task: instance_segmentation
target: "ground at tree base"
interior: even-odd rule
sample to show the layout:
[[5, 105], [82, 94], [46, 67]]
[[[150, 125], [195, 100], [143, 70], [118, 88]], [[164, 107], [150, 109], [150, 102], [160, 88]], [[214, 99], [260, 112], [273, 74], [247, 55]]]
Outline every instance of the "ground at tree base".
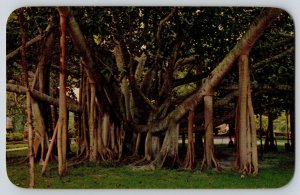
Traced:
[[[57, 172], [57, 163], [51, 163], [48, 168], [45, 176], [41, 176], [41, 166], [35, 166], [36, 180], [36, 188], [51, 189], [129, 189], [171, 189], [175, 188], [180, 189], [190, 188], [199, 189], [227, 189], [244, 188], [248, 189], [263, 188], [275, 188], [282, 187], [290, 182], [293, 176], [295, 163], [294, 158], [294, 153], [288, 152], [284, 152], [284, 147], [279, 146], [279, 152], [264, 154], [263, 160], [259, 160], [259, 176], [242, 176], [237, 172], [232, 170], [233, 158], [228, 153], [233, 150], [231, 149], [216, 145], [216, 156], [219, 160], [219, 162], [223, 169], [221, 171], [209, 170], [202, 171], [198, 168], [189, 171], [181, 169], [162, 169], [147, 171], [134, 170], [129, 166], [106, 162], [98, 164], [94, 163], [86, 163], [76, 166], [68, 167], [68, 175], [64, 177], [60, 178]], [[7, 153], [7, 174], [12, 183], [17, 186], [27, 188], [28, 184], [28, 165], [13, 163], [14, 156], [23, 155], [18, 151]]]

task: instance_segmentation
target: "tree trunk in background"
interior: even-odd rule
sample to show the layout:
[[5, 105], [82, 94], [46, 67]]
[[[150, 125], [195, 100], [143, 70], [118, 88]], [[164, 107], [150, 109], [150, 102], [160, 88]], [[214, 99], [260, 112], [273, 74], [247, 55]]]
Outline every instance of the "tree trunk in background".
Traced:
[[[40, 164], [43, 164], [45, 156], [45, 152], [47, 149], [49, 144], [48, 141], [48, 137], [47, 130], [49, 126], [49, 117], [47, 116], [50, 111], [50, 106], [43, 102], [39, 101], [31, 96], [33, 119], [34, 117], [35, 125], [34, 148], [34, 152], [35, 158], [40, 158]], [[43, 94], [49, 95], [49, 88], [50, 66], [49, 61], [51, 55], [54, 42], [54, 33], [52, 30], [53, 24], [51, 20], [48, 26], [47, 25], [46, 31], [49, 32], [42, 40], [41, 47], [41, 53], [39, 57], [39, 61], [37, 67], [32, 83], [32, 88], [31, 86], [32, 92], [35, 88], [38, 91]]]
[[201, 167], [201, 171], [202, 170], [206, 167], [207, 169], [211, 169], [214, 168], [219, 169], [219, 167], [218, 163], [215, 158], [214, 151], [214, 143], [213, 130], [214, 126], [213, 119], [213, 92], [211, 92], [204, 96], [204, 106], [205, 122], [205, 126], [204, 145], [204, 152], [203, 159]]
[[237, 152], [236, 161], [235, 165], [241, 174], [258, 175], [258, 157], [257, 153], [256, 132], [254, 113], [252, 105], [251, 93], [250, 86], [249, 65], [248, 54], [241, 54], [239, 61], [239, 96], [237, 114], [237, 120], [236, 131], [238, 132], [237, 141]]
[[293, 103], [290, 108], [290, 123], [291, 139], [291, 148], [294, 153], [295, 149], [295, 106]]
[[27, 89], [26, 94], [27, 114], [28, 135], [28, 145], [29, 165], [29, 188], [33, 188], [35, 184], [34, 163], [33, 138], [34, 140], [33, 133], [32, 118], [31, 99], [29, 82], [28, 77], [28, 73], [26, 57], [26, 40], [24, 22], [23, 10], [21, 10], [19, 14], [19, 19], [22, 43], [22, 49], [21, 53], [23, 74], [24, 85], [25, 85]]
[[290, 140], [289, 131], [290, 133], [289, 124], [289, 114], [288, 110], [285, 111], [286, 125], [286, 145], [284, 146], [289, 147], [290, 147]]
[[203, 132], [205, 132], [200, 129], [197, 130], [196, 128], [195, 133], [195, 145], [194, 143], [195, 147], [194, 145], [195, 150], [195, 154], [196, 156], [200, 156], [202, 154], [203, 144], [204, 146], [203, 139]]
[[66, 16], [61, 13], [59, 9], [60, 19], [60, 26], [61, 32], [60, 45], [61, 49], [60, 64], [60, 79], [59, 100], [59, 109], [58, 130], [57, 136], [58, 154], [58, 160], [59, 168], [58, 166], [59, 175], [64, 177], [67, 173], [66, 150], [67, 152], [67, 134], [68, 126], [67, 115], [66, 88], [66, 75], [65, 77], [66, 64], [65, 60], [66, 56], [65, 57], [66, 51]]
[[35, 158], [38, 158], [38, 152], [40, 147], [40, 152], [39, 161], [42, 165], [45, 157], [45, 152], [47, 149], [49, 144], [48, 143], [48, 136], [46, 130], [45, 118], [43, 116], [41, 109], [40, 104], [32, 98], [32, 107], [33, 115], [35, 122], [36, 127], [35, 128], [34, 146], [34, 150]]
[[194, 141], [193, 136], [194, 122], [195, 114], [194, 109], [190, 111], [189, 110], [188, 123], [188, 141], [187, 154], [186, 156], [184, 168], [188, 169], [192, 169], [194, 164], [195, 158]]
[[274, 127], [273, 125], [274, 119], [273, 115], [270, 110], [268, 113], [268, 122], [267, 133], [266, 137], [265, 144], [264, 148], [265, 152], [276, 152], [277, 150], [277, 145], [275, 144], [274, 129], [273, 131]]
[[[38, 66], [38, 72], [39, 70], [38, 79], [38, 83], [39, 91], [42, 93], [49, 95], [50, 93], [49, 85], [50, 81], [50, 68], [51, 64], [50, 60], [52, 56], [52, 51], [54, 43], [54, 33], [55, 32], [51, 31], [46, 38], [43, 44], [43, 45]], [[37, 130], [40, 131], [40, 139], [41, 153], [40, 162], [43, 163], [44, 161], [46, 152], [49, 146], [48, 130], [51, 128], [51, 123], [50, 125], [51, 120], [49, 120], [51, 117], [51, 110], [50, 105], [47, 104], [42, 102], [39, 102], [38, 104], [41, 111], [41, 116], [40, 114], [41, 119], [41, 123], [45, 126], [41, 129]], [[50, 21], [50, 23], [47, 28], [48, 29], [52, 28], [53, 26], [52, 21]]]

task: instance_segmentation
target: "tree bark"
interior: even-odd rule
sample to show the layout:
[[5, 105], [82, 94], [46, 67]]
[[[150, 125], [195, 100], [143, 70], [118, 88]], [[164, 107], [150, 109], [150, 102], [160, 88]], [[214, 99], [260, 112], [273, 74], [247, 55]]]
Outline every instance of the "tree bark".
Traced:
[[163, 144], [159, 153], [156, 157], [154, 161], [150, 164], [150, 168], [153, 169], [157, 168], [161, 168], [164, 166], [172, 167], [177, 166], [179, 161], [178, 156], [178, 142], [179, 128], [179, 124], [174, 121], [170, 121], [170, 123], [167, 131], [165, 136]]
[[201, 167], [201, 171], [202, 170], [206, 167], [207, 169], [211, 169], [214, 168], [219, 169], [219, 165], [215, 158], [214, 151], [214, 146], [213, 127], [214, 124], [213, 119], [213, 93], [211, 92], [204, 96], [204, 102], [205, 122], [205, 126], [204, 145], [204, 152], [203, 159]]
[[[36, 135], [34, 141], [34, 146], [35, 158], [37, 158], [38, 152], [40, 148], [40, 164], [43, 164], [46, 151], [49, 145], [48, 140], [48, 129], [50, 125], [49, 115], [50, 107], [49, 105], [43, 102], [39, 102], [32, 98], [32, 104], [33, 116], [36, 123], [36, 129], [35, 133]], [[35, 76], [32, 85], [32, 89], [38, 89], [41, 93], [45, 94], [49, 94], [49, 87], [50, 69], [50, 65], [49, 60], [52, 55], [52, 50], [54, 42], [54, 32], [49, 32], [42, 42], [42, 46], [41, 53], [37, 67]], [[47, 29], [51, 29], [53, 27], [52, 20], [48, 25]]]
[[194, 109], [190, 111], [189, 110], [188, 123], [188, 140], [187, 155], [185, 161], [185, 163], [184, 168], [188, 169], [192, 169], [194, 164], [195, 158], [194, 141], [193, 137], [194, 121], [195, 114], [194, 113]]
[[90, 83], [91, 94], [90, 97], [90, 102], [89, 107], [90, 105], [89, 120], [89, 125], [90, 143], [90, 161], [94, 161], [94, 163], [97, 159], [97, 153], [98, 155], [97, 148], [97, 142], [96, 117], [96, 109], [95, 100], [96, 96], [95, 83]]
[[21, 53], [22, 59], [22, 64], [24, 85], [26, 86], [26, 97], [27, 115], [28, 135], [28, 145], [29, 165], [29, 187], [32, 188], [35, 186], [34, 162], [33, 139], [34, 141], [33, 132], [32, 117], [31, 100], [30, 89], [28, 77], [28, 71], [26, 57], [26, 37], [25, 33], [24, 20], [23, 11], [21, 10], [19, 14], [20, 31], [22, 42], [22, 49]]
[[[40, 101], [44, 102], [48, 104], [53, 105], [57, 107], [59, 106], [59, 100], [55, 98], [40, 92], [37, 90], [31, 90], [31, 96], [37, 100]], [[26, 94], [26, 87], [12, 84], [6, 84], [6, 90], [10, 92], [13, 92], [21, 94]], [[82, 111], [80, 106], [79, 106], [77, 102], [70, 102], [70, 100], [67, 104], [67, 109], [72, 112], [79, 113]]]
[[42, 171], [42, 175], [44, 175], [45, 174], [46, 170], [50, 157], [52, 151], [54, 146], [55, 140], [57, 136], [57, 129], [58, 131], [57, 125], [54, 130], [50, 145], [46, 155], [45, 161], [43, 165]]
[[65, 77], [66, 64], [65, 60], [66, 56], [66, 17], [63, 12], [62, 13], [59, 9], [60, 21], [60, 25], [61, 33], [60, 42], [61, 52], [60, 61], [61, 65], [60, 70], [60, 79], [59, 100], [59, 109], [58, 130], [57, 136], [58, 154], [58, 165], [59, 163], [58, 171], [60, 176], [65, 176], [67, 173], [67, 162], [66, 158], [67, 144], [67, 132], [68, 128], [67, 113], [66, 91], [66, 75]]
[[249, 66], [248, 53], [240, 55], [239, 66], [239, 96], [237, 112], [237, 123], [236, 128], [237, 135], [236, 140], [237, 138], [237, 144], [236, 167], [241, 174], [258, 175], [258, 159], [256, 137], [256, 128], [255, 123], [254, 112], [252, 104], [250, 85]]

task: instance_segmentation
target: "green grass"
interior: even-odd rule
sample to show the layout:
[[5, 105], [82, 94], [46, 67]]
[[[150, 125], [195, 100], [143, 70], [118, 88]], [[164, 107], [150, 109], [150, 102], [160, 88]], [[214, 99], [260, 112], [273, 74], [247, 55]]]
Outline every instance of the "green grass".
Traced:
[[24, 149], [26, 150], [21, 150], [6, 152], [6, 156], [7, 160], [10, 160], [19, 159], [23, 157], [27, 156], [28, 152], [28, 149]]
[[[76, 167], [68, 167], [68, 175], [62, 178], [58, 176], [57, 167], [56, 163], [50, 164], [47, 170], [46, 176], [41, 176], [41, 166], [37, 164], [35, 168], [36, 180], [36, 188], [83, 189], [169, 189], [173, 189], [177, 188], [184, 189], [190, 188], [199, 189], [214, 189], [259, 188], [276, 188], [281, 187], [288, 183], [293, 176], [294, 170], [294, 153], [284, 153], [281, 147], [278, 153], [269, 153], [264, 155], [264, 160], [259, 162], [259, 175], [255, 177], [247, 176], [243, 178], [236, 172], [229, 170], [219, 172], [213, 171], [208, 171], [200, 172], [199, 170], [187, 171], [172, 169], [165, 169], [150, 171], [133, 170], [127, 166], [122, 166], [111, 163], [96, 164], [92, 163], [86, 163]], [[22, 187], [27, 187], [29, 182], [28, 179], [28, 165], [24, 164], [7, 164], [7, 171], [9, 179], [16, 185]], [[11, 152], [16, 154], [10, 156], [18, 157], [21, 153]]]
[[20, 148], [27, 147], [28, 147], [28, 144], [26, 143], [18, 143], [16, 144], [8, 144], [6, 145], [6, 149]]

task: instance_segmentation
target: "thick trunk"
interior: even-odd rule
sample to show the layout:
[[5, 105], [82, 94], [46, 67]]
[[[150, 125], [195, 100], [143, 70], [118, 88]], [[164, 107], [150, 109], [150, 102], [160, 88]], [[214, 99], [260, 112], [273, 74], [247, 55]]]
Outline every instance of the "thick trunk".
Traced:
[[82, 81], [81, 90], [80, 88], [81, 93], [80, 104], [82, 108], [82, 111], [80, 121], [80, 126], [81, 124], [80, 130], [81, 128], [79, 144], [79, 149], [78, 153], [79, 153], [78, 157], [80, 157], [84, 155], [85, 153], [85, 157], [89, 157], [89, 150], [90, 148], [88, 138], [88, 126], [87, 122], [88, 118], [87, 113], [88, 115], [87, 107], [88, 105], [86, 104], [87, 100], [87, 91], [88, 91], [86, 83], [88, 82], [88, 79], [86, 77], [82, 76]]
[[120, 86], [122, 94], [123, 94], [125, 107], [126, 120], [128, 121], [132, 119], [132, 116], [130, 111], [131, 109], [130, 104], [131, 90], [129, 90], [130, 86], [129, 85], [129, 80], [127, 74], [125, 73], [125, 69], [127, 69], [127, 67], [124, 50], [121, 45], [121, 43], [117, 42], [114, 48], [113, 53], [115, 57], [117, 66], [120, 73], [119, 77], [122, 78]]
[[219, 167], [219, 166], [215, 158], [214, 151], [213, 132], [213, 95], [211, 91], [209, 94], [204, 97], [204, 102], [205, 122], [205, 126], [204, 145], [204, 153], [201, 169], [202, 171], [205, 167], [208, 169], [216, 168], [217, 170]]
[[48, 147], [48, 136], [46, 130], [47, 129], [46, 126], [44, 118], [42, 112], [38, 103], [32, 98], [32, 107], [33, 115], [36, 125], [34, 144], [34, 151], [35, 157], [37, 157], [39, 147], [41, 150], [40, 159], [40, 163], [43, 163], [44, 159], [45, 155], [44, 157], [45, 152]]
[[160, 139], [161, 138], [157, 135], [152, 135], [151, 144], [151, 155], [152, 159], [155, 159], [157, 154], [158, 154], [161, 148]]
[[238, 102], [236, 127], [237, 137], [237, 153], [235, 165], [241, 174], [258, 175], [258, 160], [256, 138], [256, 129], [255, 124], [254, 111], [252, 105], [251, 93], [250, 86], [249, 65], [248, 54], [244, 54], [240, 56], [239, 67], [239, 98]]
[[156, 157], [154, 161], [150, 164], [150, 168], [161, 168], [164, 166], [172, 167], [177, 166], [179, 161], [178, 156], [178, 142], [179, 128], [179, 124], [173, 121], [170, 121], [170, 123], [166, 132], [166, 133], [163, 144], [159, 153]]
[[148, 163], [152, 158], [152, 135], [150, 131], [148, 131], [148, 132], [145, 139], [145, 151], [144, 158]]
[[96, 161], [97, 159], [97, 142], [96, 117], [96, 113], [95, 96], [96, 94], [95, 85], [94, 83], [90, 83], [91, 94], [90, 97], [89, 123], [90, 144], [90, 161]]
[[102, 139], [104, 147], [107, 147], [108, 145], [109, 138], [108, 135], [109, 137], [110, 123], [110, 118], [108, 113], [104, 113], [103, 120], [102, 135]]
[[239, 152], [240, 160], [239, 167], [242, 169], [247, 169], [247, 118], [247, 85], [248, 87], [247, 78], [248, 69], [244, 69], [247, 68], [244, 66], [245, 62], [244, 63], [244, 58], [241, 58], [239, 72], [239, 100], [238, 105], [239, 103], [239, 109], [238, 113], [239, 117], [239, 127], [238, 125], [239, 133], [239, 139], [238, 137], [239, 145]]
[[[50, 32], [47, 37], [46, 37], [42, 48], [37, 71], [39, 71], [38, 76], [38, 87], [40, 92], [48, 95], [49, 93], [50, 68], [50, 65], [49, 60], [51, 59], [53, 46], [54, 44], [54, 32]], [[41, 152], [40, 163], [43, 163], [44, 161], [46, 150], [47, 150], [49, 145], [48, 140], [48, 130], [50, 126], [50, 122], [49, 118], [51, 117], [51, 113], [49, 116], [50, 110], [50, 105], [40, 102], [37, 105], [40, 112], [39, 114], [35, 113], [35, 118], [39, 118], [35, 122], [40, 121], [40, 127], [42, 128], [36, 129], [40, 132], [40, 137], [35, 136], [35, 142], [40, 142]], [[49, 28], [53, 27], [52, 26], [52, 22], [51, 21], [48, 27]], [[36, 104], [38, 102], [32, 101]]]
[[249, 138], [250, 138], [249, 145], [250, 148], [249, 151], [251, 155], [250, 159], [252, 164], [251, 166], [252, 170], [252, 175], [257, 175], [258, 173], [258, 158], [257, 143], [256, 124], [255, 119], [255, 115], [253, 107], [251, 94], [250, 85], [250, 78], [248, 73], [248, 81], [249, 79], [248, 88], [248, 104], [249, 120], [250, 127], [249, 132], [250, 133]]

